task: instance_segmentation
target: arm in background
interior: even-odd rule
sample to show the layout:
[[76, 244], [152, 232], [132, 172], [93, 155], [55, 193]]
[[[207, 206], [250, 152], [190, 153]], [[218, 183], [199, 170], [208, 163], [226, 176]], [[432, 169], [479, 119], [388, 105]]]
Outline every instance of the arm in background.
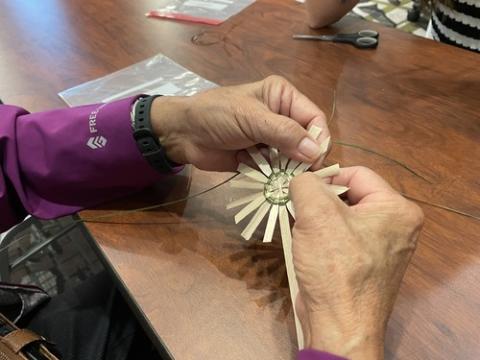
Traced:
[[309, 26], [313, 28], [321, 28], [332, 24], [339, 20], [349, 12], [360, 0], [306, 0], [305, 5], [306, 5], [308, 21]]

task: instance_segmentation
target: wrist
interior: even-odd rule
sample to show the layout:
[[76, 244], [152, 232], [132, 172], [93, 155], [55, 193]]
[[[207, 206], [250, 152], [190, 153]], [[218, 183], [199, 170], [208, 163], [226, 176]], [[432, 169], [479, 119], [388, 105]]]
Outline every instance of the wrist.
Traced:
[[377, 330], [376, 327], [368, 325], [368, 323], [353, 324], [350, 326], [339, 325], [338, 322], [334, 323], [324, 319], [320, 321], [310, 322], [310, 332], [309, 343], [305, 345], [309, 348], [316, 349], [345, 357], [352, 360], [361, 359], [384, 359], [384, 337], [383, 330]]
[[186, 134], [183, 133], [184, 126], [187, 118], [187, 109], [188, 97], [163, 96], [157, 98], [153, 101], [150, 114], [151, 118], [152, 128], [160, 143], [164, 149], [168, 158], [172, 161], [179, 164], [184, 164], [188, 163], [184, 153], [184, 142]]

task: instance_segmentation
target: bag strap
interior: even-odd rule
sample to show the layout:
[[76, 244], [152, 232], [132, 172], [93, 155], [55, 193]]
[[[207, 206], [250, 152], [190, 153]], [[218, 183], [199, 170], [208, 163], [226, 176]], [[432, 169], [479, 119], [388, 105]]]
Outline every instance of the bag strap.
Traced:
[[39, 359], [58, 360], [58, 357], [45, 346], [49, 344], [44, 338], [30, 330], [17, 328], [10, 320], [0, 313], [0, 356], [1, 359], [24, 359], [31, 358], [25, 355], [32, 351], [37, 354]]
[[18, 354], [25, 346], [33, 342], [37, 341], [44, 340], [41, 336], [27, 329], [17, 329], [4, 336], [0, 340], [11, 349], [14, 353]]

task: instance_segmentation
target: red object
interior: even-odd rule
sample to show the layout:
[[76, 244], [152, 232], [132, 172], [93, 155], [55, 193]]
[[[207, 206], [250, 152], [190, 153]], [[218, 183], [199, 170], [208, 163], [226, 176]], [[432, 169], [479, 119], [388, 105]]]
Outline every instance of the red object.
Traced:
[[181, 13], [161, 11], [162, 10], [153, 10], [145, 14], [147, 17], [158, 18], [163, 18], [175, 20], [193, 22], [197, 23], [201, 23], [211, 25], [217, 25], [222, 24], [223, 20], [209, 18], [199, 17], [194, 16]]

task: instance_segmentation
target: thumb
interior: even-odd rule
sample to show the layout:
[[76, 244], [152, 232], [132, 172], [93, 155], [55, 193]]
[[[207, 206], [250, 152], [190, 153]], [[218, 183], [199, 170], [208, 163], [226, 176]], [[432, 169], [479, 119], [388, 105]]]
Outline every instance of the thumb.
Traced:
[[307, 130], [294, 120], [286, 116], [276, 114], [270, 111], [265, 111], [261, 116], [262, 122], [257, 119], [250, 119], [251, 123], [249, 127], [253, 132], [252, 136], [257, 143], [263, 143], [279, 149], [284, 154], [289, 157], [299, 161], [303, 161], [311, 163], [318, 159], [322, 153], [320, 146], [316, 142], [308, 133]]
[[296, 225], [302, 226], [307, 225], [313, 226], [316, 224], [326, 222], [337, 216], [345, 210], [346, 206], [328, 187], [318, 176], [311, 172], [307, 172], [295, 177], [290, 181], [289, 193], [295, 209], [296, 217]]

